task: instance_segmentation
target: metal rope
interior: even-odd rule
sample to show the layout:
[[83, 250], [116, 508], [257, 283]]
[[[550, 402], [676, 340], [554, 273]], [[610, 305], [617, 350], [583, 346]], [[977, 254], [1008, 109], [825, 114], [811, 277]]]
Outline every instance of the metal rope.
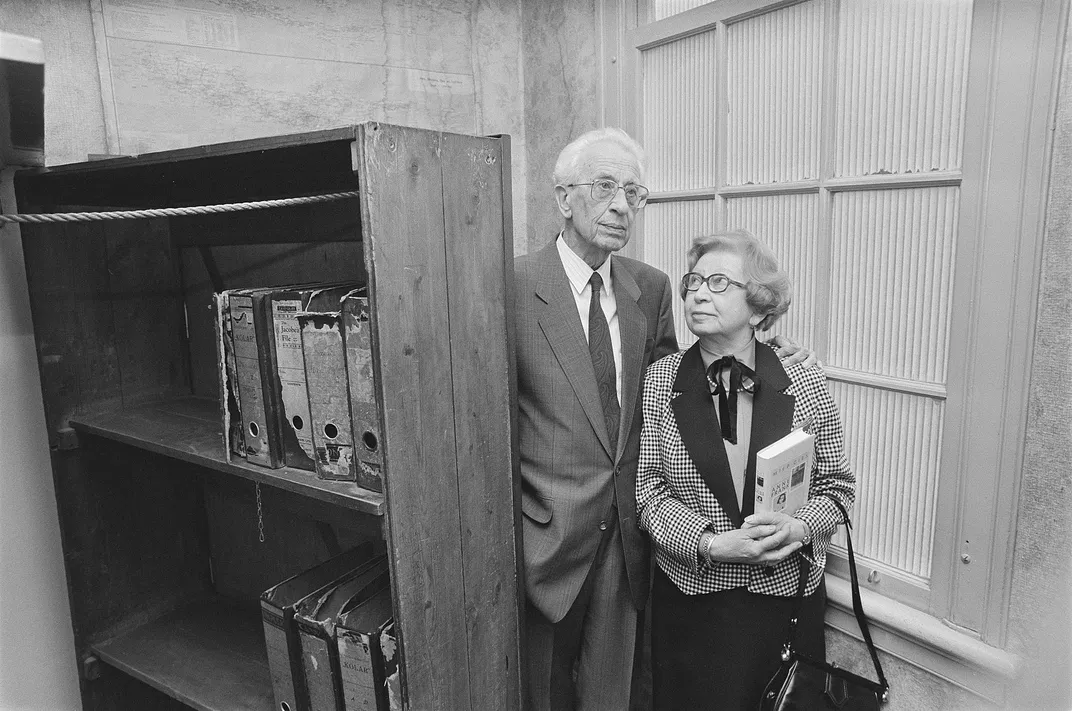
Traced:
[[33, 214], [0, 214], [0, 223], [41, 223], [80, 222], [215, 214], [260, 209], [284, 207], [306, 204], [319, 203], [358, 197], [359, 191], [349, 191], [310, 196], [227, 204], [136, 210], [101, 212], [53, 213]]

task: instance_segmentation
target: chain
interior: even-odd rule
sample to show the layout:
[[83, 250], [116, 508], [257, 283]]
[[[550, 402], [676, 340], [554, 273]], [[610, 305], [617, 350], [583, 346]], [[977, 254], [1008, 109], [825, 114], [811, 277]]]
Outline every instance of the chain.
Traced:
[[265, 542], [262, 502], [260, 483], [255, 484], [256, 495], [257, 517], [259, 540], [260, 544]]

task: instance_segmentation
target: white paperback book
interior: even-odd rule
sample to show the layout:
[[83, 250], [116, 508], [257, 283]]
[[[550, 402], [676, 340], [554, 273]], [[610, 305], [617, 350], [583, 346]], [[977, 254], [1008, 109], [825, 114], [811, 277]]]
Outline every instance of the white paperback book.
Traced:
[[756, 454], [756, 479], [754, 505], [754, 512], [782, 512], [791, 515], [807, 502], [812, 468], [814, 461], [814, 435], [799, 427]]

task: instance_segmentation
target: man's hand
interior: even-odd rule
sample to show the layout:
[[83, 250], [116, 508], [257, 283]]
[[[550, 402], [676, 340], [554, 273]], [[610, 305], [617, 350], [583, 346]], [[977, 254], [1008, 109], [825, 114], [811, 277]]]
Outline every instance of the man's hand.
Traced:
[[774, 566], [801, 548], [800, 542], [787, 542], [790, 534], [789, 529], [777, 530], [778, 526], [766, 525], [753, 525], [745, 528], [737, 529], [718, 534], [710, 546], [711, 559], [720, 562], [729, 562], [768, 566]]
[[777, 335], [769, 342], [775, 347], [775, 351], [778, 356], [788, 364], [800, 364], [805, 368], [809, 368], [819, 363], [819, 362], [814, 352], [797, 344], [783, 335]]

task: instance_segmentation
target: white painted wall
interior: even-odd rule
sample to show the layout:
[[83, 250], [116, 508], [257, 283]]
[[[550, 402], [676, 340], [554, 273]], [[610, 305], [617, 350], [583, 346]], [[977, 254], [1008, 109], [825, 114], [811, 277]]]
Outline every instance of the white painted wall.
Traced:
[[[0, 228], [0, 417], [0, 537], [0, 708], [4, 711], [80, 709], [80, 704], [67, 592], [47, 438], [19, 232], [15, 224]], [[0, 197], [5, 207], [12, 204], [11, 170], [4, 170], [0, 182]]]
[[[81, 708], [66, 582], [20, 235], [16, 225], [0, 227], [0, 568], [0, 711], [74, 711]], [[41, 39], [45, 45], [45, 124], [46, 162], [55, 164], [85, 159], [89, 153], [104, 153], [104, 124], [88, 3], [65, 0], [5, 0], [0, 3], [0, 30]], [[15, 166], [0, 166], [0, 200], [5, 211], [14, 211], [11, 177]]]

